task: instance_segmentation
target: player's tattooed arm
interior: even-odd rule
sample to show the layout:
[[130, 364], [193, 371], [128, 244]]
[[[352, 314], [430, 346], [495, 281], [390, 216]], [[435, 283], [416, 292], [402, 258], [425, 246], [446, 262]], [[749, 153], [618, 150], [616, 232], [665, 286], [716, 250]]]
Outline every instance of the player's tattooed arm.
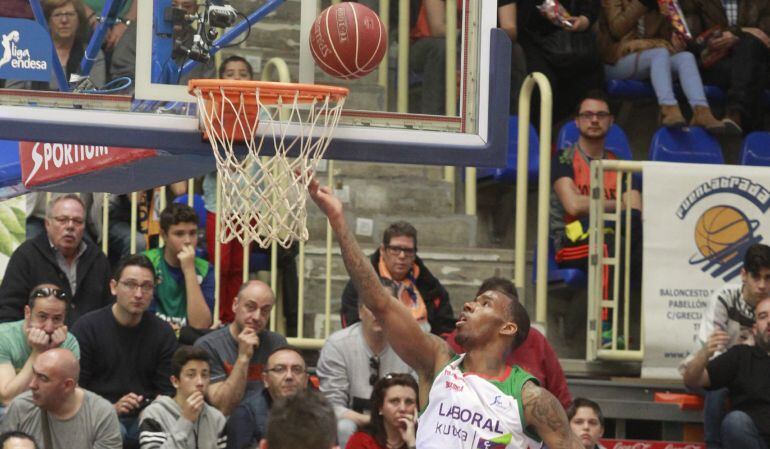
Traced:
[[522, 402], [526, 423], [534, 429], [550, 449], [583, 449], [581, 442], [571, 429], [563, 407], [551, 393], [531, 382], [526, 382], [522, 388]]

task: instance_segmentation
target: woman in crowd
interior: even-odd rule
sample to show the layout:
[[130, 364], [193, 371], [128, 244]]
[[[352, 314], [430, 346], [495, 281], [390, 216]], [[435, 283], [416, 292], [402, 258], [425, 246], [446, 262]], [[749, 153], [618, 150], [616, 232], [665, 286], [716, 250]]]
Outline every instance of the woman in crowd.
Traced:
[[603, 436], [604, 430], [604, 419], [599, 405], [595, 402], [585, 398], [575, 398], [572, 404], [567, 410], [567, 414], [572, 430], [580, 439], [585, 449], [606, 449], [599, 443], [599, 439]]
[[414, 449], [416, 444], [416, 422], [418, 398], [418, 386], [414, 378], [408, 374], [388, 374], [374, 384], [371, 400], [372, 415], [370, 424], [362, 431], [354, 433], [348, 441], [346, 449]]
[[608, 79], [624, 79], [643, 80], [650, 79], [660, 107], [660, 124], [667, 127], [679, 127], [687, 125], [673, 91], [673, 77], [677, 76], [687, 99], [693, 110], [690, 126], [700, 126], [715, 134], [725, 131], [725, 124], [714, 117], [707, 101], [697, 63], [693, 54], [685, 50], [686, 44], [681, 35], [675, 32], [669, 20], [660, 13], [656, 0], [602, 0], [602, 13], [599, 20], [598, 37], [598, 46], [605, 64], [605, 74]]
[[[56, 53], [68, 80], [73, 73], [77, 73], [86, 48], [88, 35], [88, 22], [82, 0], [44, 0], [42, 6]], [[58, 90], [59, 86], [52, 72], [51, 82], [8, 80], [6, 84], [6, 88], [45, 90]], [[103, 53], [99, 50], [90, 73], [91, 80], [98, 88], [106, 83], [106, 67]]]

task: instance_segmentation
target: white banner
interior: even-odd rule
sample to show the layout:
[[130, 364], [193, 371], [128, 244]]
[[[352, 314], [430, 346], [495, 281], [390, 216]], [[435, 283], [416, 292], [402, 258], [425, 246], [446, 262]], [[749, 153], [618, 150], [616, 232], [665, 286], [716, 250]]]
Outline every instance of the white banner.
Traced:
[[755, 167], [645, 162], [643, 171], [644, 237], [643, 300], [645, 319], [645, 354], [642, 370], [642, 377], [679, 379], [678, 366], [694, 348], [700, 321], [711, 292], [726, 283], [739, 283], [743, 257], [747, 247], [758, 242], [768, 243], [770, 239], [770, 168]]

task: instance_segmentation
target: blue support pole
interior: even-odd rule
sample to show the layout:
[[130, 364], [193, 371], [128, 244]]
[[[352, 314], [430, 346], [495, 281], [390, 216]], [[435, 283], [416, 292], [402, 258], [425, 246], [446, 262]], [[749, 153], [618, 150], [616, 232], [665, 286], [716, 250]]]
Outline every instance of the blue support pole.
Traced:
[[82, 75], [89, 75], [99, 51], [106, 36], [112, 26], [116, 23], [118, 15], [124, 6], [127, 0], [107, 0], [101, 14], [100, 20], [90, 40], [84, 56], [81, 62], [79, 72]]
[[[52, 70], [59, 86], [60, 91], [66, 92], [70, 92], [69, 84], [64, 69], [61, 64], [56, 51], [55, 44], [52, 43]], [[30, 0], [30, 5], [36, 20], [45, 30], [48, 34], [50, 39], [50, 31], [47, 24], [44, 13], [39, 0]]]

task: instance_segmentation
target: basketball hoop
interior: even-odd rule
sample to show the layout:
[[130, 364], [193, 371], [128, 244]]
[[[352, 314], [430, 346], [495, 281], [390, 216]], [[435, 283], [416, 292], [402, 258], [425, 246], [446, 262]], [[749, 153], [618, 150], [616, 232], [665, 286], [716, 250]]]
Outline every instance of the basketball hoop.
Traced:
[[[220, 227], [219, 239], [223, 244], [236, 238], [242, 245], [254, 241], [264, 248], [275, 242], [286, 248], [295, 240], [307, 241], [308, 236], [306, 221], [307, 185], [318, 162], [323, 156], [331, 140], [331, 135], [338, 122], [349, 89], [329, 86], [270, 82], [198, 79], [189, 81], [187, 90], [197, 98], [198, 114], [204, 138], [210, 142], [216, 161], [221, 193], [218, 218]], [[266, 140], [270, 141], [275, 150], [275, 155], [266, 155], [261, 151]], [[237, 148], [236, 143], [245, 145]]]

